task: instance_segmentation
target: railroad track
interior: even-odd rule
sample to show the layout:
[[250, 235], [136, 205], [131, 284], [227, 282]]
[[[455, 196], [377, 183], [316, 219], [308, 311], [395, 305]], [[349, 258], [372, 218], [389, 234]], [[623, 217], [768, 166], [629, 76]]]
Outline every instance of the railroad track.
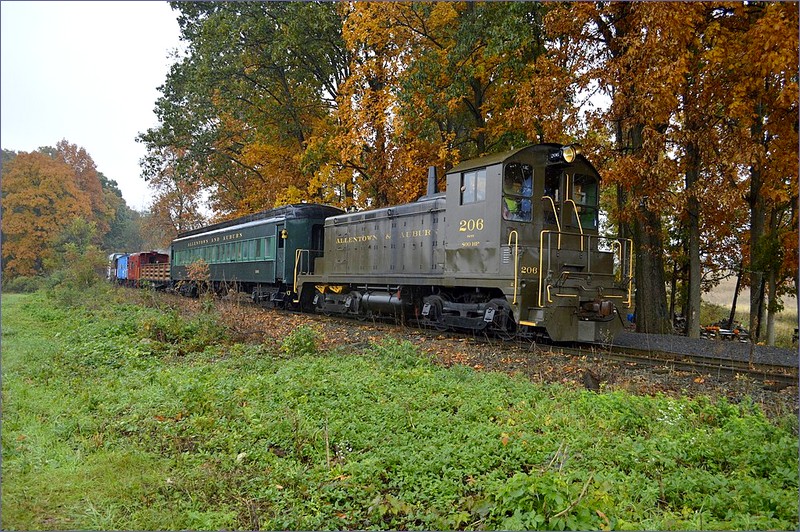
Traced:
[[[566, 355], [589, 356], [611, 361], [653, 368], [664, 368], [674, 371], [683, 371], [702, 376], [710, 376], [734, 378], [740, 375], [761, 382], [766, 386], [779, 389], [789, 386], [799, 386], [798, 367], [758, 363], [730, 358], [714, 357], [671, 352], [657, 349], [594, 345], [568, 346], [547, 344], [547, 349], [556, 349]], [[521, 338], [515, 341], [510, 341], [484, 334], [471, 334], [454, 331], [442, 331], [416, 325], [412, 323], [400, 324], [388, 319], [371, 319], [360, 320], [339, 316], [328, 316], [287, 311], [290, 314], [298, 314], [323, 323], [337, 323], [347, 327], [360, 326], [383, 327], [428, 335], [430, 338], [442, 337], [463, 339], [465, 337], [480, 343], [490, 343], [496, 346], [508, 346], [533, 345], [538, 348], [541, 344], [532, 344], [530, 339]]]
[[[602, 346], [598, 345], [566, 346], [548, 344], [548, 348], [552, 347], [568, 355], [597, 357], [605, 360], [623, 363], [632, 363], [643, 367], [666, 368], [672, 371], [683, 371], [702, 376], [710, 376], [734, 378], [738, 376], [745, 376], [768, 386], [780, 389], [790, 386], [798, 386], [800, 380], [797, 367], [758, 363], [740, 360], [672, 352], [652, 349], [641, 349], [619, 346]], [[514, 343], [495, 337], [479, 334], [467, 335], [475, 341], [482, 343], [491, 343], [497, 345], [509, 345], [530, 344], [530, 339], [520, 339]], [[433, 337], [443, 335], [454, 338], [463, 338], [465, 333], [442, 331], [421, 327], [415, 327], [414, 332], [423, 332]], [[395, 324], [388, 321], [366, 320], [372, 327], [381, 324], [391, 327], [402, 327], [406, 330], [412, 330], [407, 326]], [[342, 317], [334, 316], [324, 319], [332, 319], [342, 324], [365, 323]]]
[[[798, 367], [759, 363], [740, 360], [672, 352], [650, 349], [641, 349], [619, 346], [602, 346], [598, 345], [566, 346], [548, 344], [548, 348], [554, 348], [568, 355], [597, 357], [605, 360], [623, 363], [632, 363], [643, 367], [666, 368], [672, 371], [683, 371], [702, 376], [709, 376], [733, 378], [740, 376], [745, 376], [768, 386], [780, 389], [790, 386], [799, 386]], [[360, 322], [343, 317], [333, 316], [329, 318], [341, 324], [368, 323], [372, 326], [383, 324], [389, 327], [399, 327], [417, 332], [422, 332], [434, 337], [463, 338], [465, 333], [442, 331], [421, 327], [411, 329], [407, 326], [395, 324], [389, 321], [371, 320]], [[511, 345], [530, 344], [530, 340], [526, 339], [510, 342], [494, 337], [479, 334], [467, 335], [475, 341], [482, 343], [491, 343], [497, 345]]]
[[706, 356], [617, 346], [610, 348], [605, 348], [598, 346], [589, 347], [563, 348], [565, 353], [569, 352], [578, 355], [590, 355], [609, 360], [625, 363], [634, 363], [642, 366], [653, 367], [664, 367], [671, 370], [688, 372], [700, 375], [710, 375], [718, 377], [735, 377], [739, 375], [743, 375], [778, 389], [789, 386], [799, 386], [798, 368], [786, 366], [760, 363], [751, 363], [747, 361]]

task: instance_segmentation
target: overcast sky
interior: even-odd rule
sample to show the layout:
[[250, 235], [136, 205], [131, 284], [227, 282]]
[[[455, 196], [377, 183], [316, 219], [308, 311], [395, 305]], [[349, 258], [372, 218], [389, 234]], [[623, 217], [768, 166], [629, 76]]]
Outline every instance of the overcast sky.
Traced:
[[157, 87], [163, 84], [173, 59], [170, 54], [180, 46], [177, 15], [166, 2], [155, 1], [117, 2], [75, 1], [39, 2], [3, 0], [0, 4], [0, 85], [0, 141], [3, 149], [30, 152], [42, 146], [53, 146], [62, 139], [86, 149], [103, 175], [117, 182], [129, 207], [141, 210], [150, 203], [150, 192], [141, 176], [138, 161], [145, 153], [142, 145], [134, 141], [137, 134], [158, 124], [153, 110], [159, 94]]

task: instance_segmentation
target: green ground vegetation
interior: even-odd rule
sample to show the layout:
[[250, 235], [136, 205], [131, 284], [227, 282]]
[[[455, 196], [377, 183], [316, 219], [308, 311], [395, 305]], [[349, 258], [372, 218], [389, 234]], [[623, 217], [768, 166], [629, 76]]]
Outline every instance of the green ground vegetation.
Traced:
[[637, 396], [619, 392], [592, 393], [459, 366], [444, 369], [406, 343], [392, 339], [357, 351], [327, 352], [319, 349], [316, 331], [301, 326], [280, 345], [237, 344], [217, 320], [213, 307], [188, 318], [172, 308], [125, 303], [125, 291], [94, 285], [85, 296], [5, 295], [2, 300], [2, 529], [14, 529], [658, 529], [798, 529], [798, 442], [796, 417], [769, 420], [747, 399], [739, 403]]

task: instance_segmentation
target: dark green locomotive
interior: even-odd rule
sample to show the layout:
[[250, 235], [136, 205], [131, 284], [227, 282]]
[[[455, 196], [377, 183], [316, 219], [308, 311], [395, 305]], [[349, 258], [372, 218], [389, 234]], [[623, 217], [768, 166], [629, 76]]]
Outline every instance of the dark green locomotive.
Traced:
[[428, 193], [416, 202], [393, 207], [334, 216], [325, 221], [325, 255], [317, 259], [314, 274], [299, 274], [295, 287], [304, 306], [318, 311], [364, 317], [372, 315], [391, 315], [416, 318], [429, 327], [546, 337], [556, 341], [600, 342], [610, 339], [623, 325], [623, 309], [632, 305], [632, 262], [630, 242], [599, 235], [599, 176], [594, 166], [572, 146], [540, 144], [461, 163], [447, 173], [445, 193], [435, 191], [435, 174], [429, 177]]
[[278, 304], [284, 303], [297, 275], [313, 272], [314, 259], [322, 255], [324, 243], [323, 233], [325, 218], [344, 212], [333, 207], [311, 204], [296, 204], [261, 212], [182, 233], [171, 244], [171, 281], [195, 291], [196, 285], [187, 268], [201, 258], [209, 267], [209, 277], [214, 289], [224, 291], [234, 289], [252, 294], [254, 301], [268, 300]]

